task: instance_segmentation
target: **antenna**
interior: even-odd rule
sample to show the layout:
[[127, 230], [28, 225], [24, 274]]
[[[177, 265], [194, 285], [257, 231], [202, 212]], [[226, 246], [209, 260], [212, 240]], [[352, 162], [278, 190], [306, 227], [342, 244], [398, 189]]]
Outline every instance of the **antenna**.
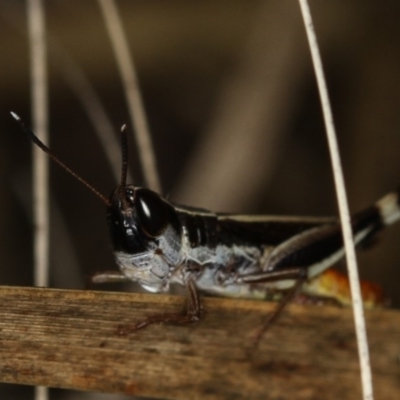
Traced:
[[128, 167], [128, 159], [129, 155], [128, 146], [127, 132], [126, 134], [127, 128], [125, 123], [121, 128], [121, 147], [122, 159], [121, 176], [120, 187], [121, 185], [121, 190], [124, 190], [126, 186]]
[[[91, 185], [85, 180], [72, 170], [57, 157], [32, 131], [16, 113], [11, 112], [12, 117], [19, 123], [22, 129], [32, 142], [36, 145], [50, 157], [54, 161], [70, 174], [74, 177], [94, 193], [98, 197], [108, 206], [111, 206], [110, 200]], [[127, 149], [123, 149], [123, 155], [126, 159], [127, 164], [127, 154], [125, 157], [124, 153], [127, 153]], [[122, 174], [125, 175], [125, 182], [126, 180], [126, 172], [122, 171]], [[124, 169], [124, 163], [123, 165], [123, 171]]]
[[127, 177], [128, 169], [128, 158], [129, 154], [128, 147], [128, 140], [126, 130], [126, 125], [124, 124], [121, 128], [121, 154], [122, 158], [121, 175], [121, 181], [119, 187], [119, 192], [122, 209], [126, 210], [129, 208], [129, 204], [127, 200], [126, 193], [125, 193]]

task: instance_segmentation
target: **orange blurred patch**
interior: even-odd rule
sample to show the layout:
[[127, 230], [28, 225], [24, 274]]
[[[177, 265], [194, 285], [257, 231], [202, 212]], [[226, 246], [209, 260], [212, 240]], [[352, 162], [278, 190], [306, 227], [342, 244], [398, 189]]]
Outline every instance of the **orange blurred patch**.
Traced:
[[[351, 294], [349, 280], [347, 276], [337, 271], [330, 269], [308, 282], [304, 288], [307, 295], [334, 299], [344, 306], [351, 306]], [[371, 282], [361, 281], [361, 289], [364, 307], [367, 308], [376, 308], [388, 306], [389, 302], [380, 286]]]

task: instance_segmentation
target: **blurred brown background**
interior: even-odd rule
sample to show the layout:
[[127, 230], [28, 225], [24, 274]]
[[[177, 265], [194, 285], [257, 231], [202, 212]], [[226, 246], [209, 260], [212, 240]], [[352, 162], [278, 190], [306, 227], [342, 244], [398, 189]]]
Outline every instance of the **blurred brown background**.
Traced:
[[[303, 215], [337, 215], [333, 181], [318, 96], [298, 4], [294, 1], [207, 1], [203, 2], [161, 1], [126, 1], [117, 2], [135, 61], [154, 143], [164, 193], [174, 201], [221, 211], [252, 213]], [[342, 156], [351, 210], [355, 211], [369, 205], [400, 183], [400, 7], [397, 0], [352, 2], [344, 1], [330, 2], [310, 1], [325, 66]], [[90, 120], [76, 93], [81, 86], [75, 78], [82, 73], [96, 92], [116, 131], [129, 120], [123, 89], [111, 46], [97, 2], [69, 2], [54, 0], [46, 3], [47, 28], [49, 35], [49, 83], [51, 148], [68, 164], [102, 192], [108, 195], [116, 183]], [[14, 110], [30, 124], [30, 84], [25, 2], [2, 0], [0, 4], [0, 130], [0, 260], [0, 285], [32, 285], [32, 224], [30, 214], [31, 148], [8, 113]], [[85, 276], [91, 272], [114, 268], [103, 206], [93, 195], [56, 166], [51, 165], [52, 215], [52, 287], [84, 287]], [[400, 225], [385, 232], [378, 246], [359, 255], [361, 277], [383, 285], [394, 306], [400, 306]], [[135, 185], [144, 184], [132, 139], [131, 156]]]

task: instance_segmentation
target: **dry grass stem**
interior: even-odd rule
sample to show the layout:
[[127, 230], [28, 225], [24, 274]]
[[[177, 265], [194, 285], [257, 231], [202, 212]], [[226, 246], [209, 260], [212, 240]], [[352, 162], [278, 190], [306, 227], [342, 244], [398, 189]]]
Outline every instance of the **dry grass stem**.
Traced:
[[[27, 5], [30, 47], [32, 98], [32, 114], [34, 130], [42, 141], [48, 142], [48, 103], [47, 66], [44, 6], [42, 0], [28, 0]], [[48, 173], [48, 157], [34, 145], [33, 150], [33, 188], [34, 224], [35, 228], [34, 233], [34, 284], [37, 286], [48, 286], [49, 276], [49, 200]], [[48, 391], [46, 387], [38, 386], [35, 389], [35, 400], [48, 400]]]
[[299, 0], [300, 5], [311, 53], [316, 76], [322, 106], [332, 165], [343, 235], [346, 253], [346, 257], [351, 289], [359, 358], [360, 362], [363, 396], [364, 400], [373, 400], [373, 394], [372, 377], [367, 336], [365, 323], [363, 306], [353, 237], [348, 204], [336, 134], [333, 119], [323, 68], [315, 32], [310, 11], [307, 0]]
[[121, 20], [116, 6], [113, 0], [98, 0], [108, 32], [110, 37], [117, 62], [122, 79], [131, 119], [131, 123], [133, 127], [139, 151], [139, 155], [145, 180], [148, 187], [156, 191], [161, 192], [161, 185], [157, 171], [156, 160], [153, 149], [149, 130], [137, 77], [132, 57], [129, 51], [128, 43], [124, 33]]

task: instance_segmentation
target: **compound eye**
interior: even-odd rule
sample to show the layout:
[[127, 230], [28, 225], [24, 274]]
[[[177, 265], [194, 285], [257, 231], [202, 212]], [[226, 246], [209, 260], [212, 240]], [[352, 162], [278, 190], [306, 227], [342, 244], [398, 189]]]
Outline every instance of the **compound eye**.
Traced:
[[161, 235], [169, 223], [168, 215], [169, 217], [168, 209], [168, 205], [154, 192], [148, 189], [137, 189], [135, 193], [136, 197], [135, 201], [137, 212], [142, 228], [147, 235], [151, 237], [157, 237]]

